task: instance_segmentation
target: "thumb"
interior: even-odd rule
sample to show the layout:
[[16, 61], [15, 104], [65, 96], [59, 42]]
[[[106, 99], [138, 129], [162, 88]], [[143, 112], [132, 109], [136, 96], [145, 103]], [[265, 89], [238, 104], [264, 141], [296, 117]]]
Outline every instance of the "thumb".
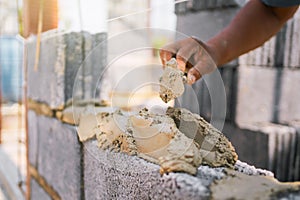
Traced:
[[195, 68], [194, 67], [192, 68], [188, 71], [187, 78], [187, 83], [191, 85], [193, 84], [202, 77], [202, 76], [199, 71]]

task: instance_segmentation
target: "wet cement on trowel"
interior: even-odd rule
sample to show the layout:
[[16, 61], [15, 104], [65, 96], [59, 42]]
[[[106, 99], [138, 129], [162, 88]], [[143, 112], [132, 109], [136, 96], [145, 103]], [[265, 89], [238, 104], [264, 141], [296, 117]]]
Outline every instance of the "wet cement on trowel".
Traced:
[[184, 93], [184, 84], [186, 81], [186, 77], [184, 76], [184, 72], [180, 71], [177, 67], [177, 62], [175, 58], [173, 58], [167, 62], [163, 73], [159, 80], [160, 85], [160, 89], [159, 94], [161, 99], [166, 103], [180, 96]]

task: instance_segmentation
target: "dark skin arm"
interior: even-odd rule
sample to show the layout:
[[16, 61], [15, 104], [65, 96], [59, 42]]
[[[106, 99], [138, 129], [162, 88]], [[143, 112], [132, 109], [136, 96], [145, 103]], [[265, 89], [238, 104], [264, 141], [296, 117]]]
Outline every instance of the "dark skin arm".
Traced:
[[[203, 52], [202, 47], [206, 50], [217, 66], [222, 65], [234, 59], [243, 54], [260, 46], [278, 32], [281, 28], [294, 14], [297, 10], [299, 6], [287, 7], [283, 8], [266, 6], [259, 0], [250, 0], [239, 12], [234, 18], [228, 26], [215, 36], [205, 43], [192, 38], [188, 38], [167, 46], [162, 49], [160, 53], [163, 64], [175, 54], [180, 69], [184, 71], [188, 69], [188, 81], [191, 85], [203, 75], [211, 72], [215, 69], [215, 65], [212, 64], [206, 53]], [[190, 63], [193, 67], [189, 69]]]

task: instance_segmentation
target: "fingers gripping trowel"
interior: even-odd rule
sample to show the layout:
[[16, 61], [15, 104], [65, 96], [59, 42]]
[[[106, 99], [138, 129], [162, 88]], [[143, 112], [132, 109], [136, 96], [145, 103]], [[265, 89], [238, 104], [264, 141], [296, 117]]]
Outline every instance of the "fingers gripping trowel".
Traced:
[[177, 62], [175, 58], [173, 58], [167, 62], [165, 67], [164, 72], [159, 81], [160, 83], [160, 88], [159, 95], [160, 93], [160, 98], [166, 103], [182, 95], [184, 91], [184, 83], [186, 83], [186, 77], [184, 74], [184, 72], [180, 71], [177, 67]]

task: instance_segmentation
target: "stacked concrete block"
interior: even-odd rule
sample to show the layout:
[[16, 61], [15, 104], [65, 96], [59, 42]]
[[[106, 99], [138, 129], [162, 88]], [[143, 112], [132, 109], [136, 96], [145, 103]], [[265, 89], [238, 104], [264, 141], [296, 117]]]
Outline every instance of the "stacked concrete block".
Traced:
[[287, 23], [280, 31], [276, 36], [274, 36], [266, 42], [260, 47], [240, 57], [239, 61], [241, 65], [254, 66], [275, 67], [300, 68], [300, 53], [299, 55], [300, 49], [299, 50], [300, 42], [299, 32], [300, 24], [300, 11], [297, 11], [293, 18], [288, 21]]
[[296, 129], [296, 132], [294, 145], [295, 147], [293, 151], [291, 153], [293, 157], [294, 155], [294, 162], [293, 162], [295, 169], [294, 174], [295, 180], [300, 180], [300, 147], [300, 121], [294, 121], [289, 123], [290, 126]]
[[268, 168], [268, 162], [269, 158], [268, 153], [268, 135], [257, 131], [246, 129], [242, 129], [238, 127], [231, 123], [225, 123], [222, 131], [224, 134], [231, 142], [235, 148], [240, 160], [248, 163], [257, 167], [263, 168], [266, 169]]
[[300, 26], [300, 11], [298, 10], [295, 14], [292, 20], [288, 21], [286, 31], [286, 40], [284, 48], [285, 49], [284, 62], [284, 66], [286, 67], [295, 68], [299, 68], [300, 66], [300, 32], [299, 34]]
[[[161, 199], [165, 198], [172, 199], [181, 199], [185, 198], [194, 199], [204, 198], [209, 196], [209, 191], [201, 182], [197, 182], [197, 178], [184, 174], [172, 174], [161, 176], [159, 173], [159, 166], [148, 162], [142, 159], [121, 153], [116, 153], [100, 150], [97, 146], [97, 141], [89, 141], [84, 144], [84, 171], [85, 199]], [[214, 176], [223, 176], [222, 172], [216, 172]]]
[[[240, 131], [243, 133], [232, 143], [239, 148], [242, 153], [239, 153], [241, 159], [245, 158], [248, 162], [262, 166], [274, 172], [278, 179], [284, 181], [291, 181], [300, 180], [297, 174], [299, 167], [295, 164], [300, 151], [297, 150], [297, 136], [294, 128], [290, 126], [285, 126], [273, 124], [265, 124], [271, 122], [275, 122], [283, 124], [288, 124], [292, 121], [299, 119], [299, 106], [296, 100], [300, 90], [298, 84], [300, 75], [297, 70], [292, 70], [288, 68], [279, 68], [252, 66], [239, 66], [239, 76], [237, 97], [236, 122], [239, 127], [247, 130], [251, 130], [253, 138], [248, 136], [247, 131]], [[261, 152], [251, 157], [246, 152], [249, 148], [246, 143], [256, 146]], [[268, 164], [266, 167], [265, 164], [261, 158], [268, 160]], [[247, 142], [243, 144], [243, 138], [248, 138]], [[258, 137], [262, 138], [259, 140], [255, 139]], [[264, 149], [263, 147], [267, 142], [267, 145]]]
[[241, 127], [247, 126], [249, 124], [260, 122], [275, 122], [285, 124], [291, 121], [300, 120], [300, 107], [298, 100], [300, 97], [300, 70], [293, 70], [286, 68], [270, 68], [254, 66], [240, 66], [238, 73], [238, 83], [236, 115], [236, 123]]
[[237, 6], [239, 5], [237, 1], [233, 0], [200, 0], [193, 0], [191, 9], [194, 10], [202, 10], [213, 9], [225, 7], [230, 7]]
[[274, 36], [266, 42], [260, 47], [253, 50], [246, 54], [242, 55], [239, 59], [239, 64], [245, 66], [253, 66], [270, 67], [274, 66], [275, 62], [275, 52], [276, 36]]
[[292, 127], [288, 126], [281, 125], [275, 124], [268, 123], [264, 124], [259, 124], [248, 128], [262, 133], [268, 135], [268, 169], [274, 172], [276, 178], [282, 181], [296, 181], [298, 177], [295, 177], [296, 172], [298, 172], [299, 168], [295, 168], [295, 155], [299, 154], [299, 152], [296, 152], [296, 144], [297, 140], [296, 129]]
[[276, 73], [276, 69], [271, 68], [253, 67], [248, 67], [240, 66], [238, 70], [238, 89], [237, 94], [236, 117], [236, 122], [240, 127], [244, 127], [250, 124], [258, 122], [271, 122], [273, 119], [273, 109], [275, 89]]
[[178, 39], [182, 39], [181, 38], [184, 33], [184, 37], [195, 36], [204, 41], [208, 40], [210, 38], [217, 33], [222, 29], [229, 24], [232, 19], [239, 10], [240, 9], [239, 5], [234, 7], [224, 8], [219, 8], [211, 10], [202, 10], [198, 12], [193, 12], [190, 10], [184, 15], [177, 15], [177, 29], [178, 33], [177, 35]]
[[246, 128], [240, 129], [234, 126], [226, 124], [223, 131], [233, 144], [235, 147], [240, 158], [241, 159], [256, 166], [268, 169], [274, 173], [276, 178], [282, 181], [299, 181], [299, 134], [296, 130], [296, 125], [281, 125], [270, 123], [259, 123], [250, 125]]
[[244, 0], [192, 0], [190, 4], [189, 4], [185, 2], [179, 3], [175, 6], [175, 10], [176, 14], [183, 14], [189, 11], [189, 10], [196, 11], [208, 10], [213, 9], [217, 9], [231, 7], [236, 7], [241, 5], [246, 1]]
[[[210, 199], [210, 186], [213, 181], [223, 178], [225, 174], [224, 168], [211, 168], [207, 166], [200, 166], [196, 176], [192, 176], [185, 173], [172, 173], [161, 175], [159, 173], [159, 166], [148, 162], [135, 156], [129, 156], [123, 153], [117, 153], [106, 150], [105, 151], [98, 148], [96, 139], [84, 143], [84, 173], [85, 199], [157, 199]], [[272, 173], [265, 170], [257, 169], [239, 161], [236, 163], [236, 170], [249, 175], [265, 175], [272, 176]]]
[[[40, 53], [39, 62], [37, 66], [35, 61], [36, 51], [36, 38], [31, 38], [27, 43], [28, 84], [28, 96], [30, 99], [48, 104], [52, 108], [59, 108], [65, 105], [66, 102], [74, 97], [78, 99], [83, 99], [91, 97], [94, 92], [92, 89], [96, 88], [95, 82], [91, 81], [96, 79], [99, 77], [89, 77], [93, 75], [95, 76], [100, 73], [92, 73], [95, 69], [103, 70], [105, 66], [105, 59], [101, 59], [106, 56], [106, 49], [105, 47], [100, 50], [94, 47], [106, 40], [106, 33], [101, 33], [94, 35], [85, 32], [79, 33], [66, 33], [49, 32], [42, 35], [40, 46]], [[87, 61], [85, 58], [93, 50], [97, 49], [97, 53], [92, 54]], [[96, 66], [89, 63], [94, 63], [95, 59], [100, 59]]]
[[280, 90], [281, 88], [278, 104], [278, 121], [285, 124], [296, 120], [300, 120], [300, 106], [299, 102], [300, 96], [300, 70], [293, 70], [286, 68], [283, 70], [281, 75], [282, 77], [280, 84], [281, 84]]
[[[44, 197], [54, 198], [53, 193], [63, 199], [83, 199], [83, 175], [82, 162], [83, 158], [82, 149], [82, 144], [79, 142], [75, 126], [73, 126], [63, 123], [56, 117], [55, 113], [67, 107], [70, 100], [91, 101], [96, 93], [97, 81], [103, 71], [106, 64], [106, 57], [107, 53], [106, 44], [106, 33], [91, 34], [86, 32], [72, 33], [62, 33], [50, 31], [42, 34], [41, 38], [39, 62], [37, 66], [35, 62], [36, 48], [36, 38], [33, 37], [26, 42], [27, 51], [28, 97], [35, 107], [31, 108], [28, 113], [29, 151], [29, 155], [30, 167], [34, 170], [32, 178], [32, 199], [40, 199]], [[37, 112], [41, 107], [47, 108], [50, 113]]]
[[81, 189], [82, 177], [81, 158], [82, 160], [81, 145], [78, 140], [77, 133], [75, 127], [70, 125], [64, 124], [56, 119], [43, 116], [36, 115], [33, 111], [29, 111], [28, 122], [29, 120], [29, 156], [30, 164], [38, 171], [39, 175], [45, 179], [48, 185], [49, 185], [59, 194], [62, 199], [80, 199], [82, 195]]
[[39, 185], [34, 179], [31, 179], [31, 199], [36, 199], [51, 200], [51, 198]]

